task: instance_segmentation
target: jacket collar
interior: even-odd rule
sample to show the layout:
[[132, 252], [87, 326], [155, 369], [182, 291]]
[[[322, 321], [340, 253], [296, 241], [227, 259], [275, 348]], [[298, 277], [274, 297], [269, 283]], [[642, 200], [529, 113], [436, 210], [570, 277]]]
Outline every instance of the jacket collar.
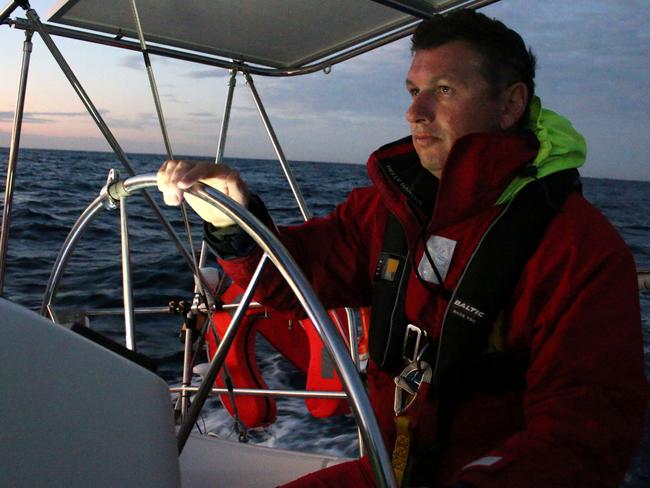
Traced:
[[[421, 166], [410, 136], [382, 147], [371, 156], [368, 163], [369, 175], [389, 209], [399, 218], [402, 224], [409, 227], [414, 224], [420, 227], [413, 218], [413, 207], [424, 208], [421, 201], [436, 198], [431, 223], [438, 228], [463, 219], [494, 204], [507, 186], [517, 175], [519, 170], [533, 160], [537, 154], [539, 145], [535, 137], [527, 132], [517, 133], [473, 133], [458, 140], [451, 151], [439, 181]], [[427, 196], [426, 186], [430, 186], [430, 192]]]

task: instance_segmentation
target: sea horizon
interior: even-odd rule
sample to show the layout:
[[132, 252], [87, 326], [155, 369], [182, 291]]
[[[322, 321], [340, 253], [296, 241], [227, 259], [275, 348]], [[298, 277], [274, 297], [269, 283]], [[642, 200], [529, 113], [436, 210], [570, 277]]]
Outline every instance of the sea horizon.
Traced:
[[[27, 150], [86, 153], [109, 154], [116, 154], [110, 150], [84, 149], [70, 149], [35, 147], [25, 147], [21, 145], [19, 149], [19, 160], [20, 158], [20, 151]], [[336, 164], [356, 166], [365, 166], [367, 161], [359, 162], [294, 159], [287, 158], [287, 161], [292, 164], [312, 163], [323, 164]], [[584, 165], [580, 170], [582, 178], [587, 178], [603, 180], [646, 183], [650, 183], [650, 175], [645, 179], [635, 179], [619, 177], [597, 176], [583, 174]], [[231, 156], [224, 156], [224, 160], [229, 161], [253, 161], [278, 162], [278, 158], [264, 158]], [[135, 151], [124, 150], [125, 154], [129, 155], [146, 156], [154, 156], [163, 161], [168, 158], [163, 152]], [[200, 159], [211, 160], [215, 159], [215, 155], [187, 154], [176, 154], [176, 158]], [[5, 150], [9, 153], [10, 147], [5, 145], [0, 145], [0, 150]], [[585, 165], [588, 170], [589, 160]], [[372, 151], [369, 151], [369, 157]]]
[[[114, 154], [112, 150], [83, 149], [67, 149], [39, 147], [26, 147], [21, 145], [19, 150], [31, 150], [46, 151], [69, 152], [109, 154]], [[340, 164], [358, 166], [365, 166], [366, 161], [360, 162], [338, 161], [312, 160], [291, 159], [287, 161], [291, 163], [313, 163]], [[224, 156], [224, 159], [229, 160], [252, 161], [261, 161], [278, 162], [277, 158], [268, 157], [266, 158], [230, 156]], [[135, 151], [124, 150], [127, 155], [152, 156], [161, 157], [161, 161], [167, 158], [165, 152]], [[183, 153], [174, 155], [177, 158], [185, 158], [214, 160], [216, 155], [188, 154]], [[10, 151], [10, 147], [6, 145], [0, 145], [0, 150]]]

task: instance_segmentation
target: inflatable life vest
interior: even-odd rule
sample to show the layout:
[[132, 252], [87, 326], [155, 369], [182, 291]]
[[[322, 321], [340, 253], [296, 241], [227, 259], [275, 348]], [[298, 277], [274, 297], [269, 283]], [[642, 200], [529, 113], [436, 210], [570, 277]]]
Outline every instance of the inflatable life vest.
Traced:
[[[258, 332], [295, 367], [306, 374], [306, 389], [316, 391], [343, 391], [342, 385], [331, 358], [310, 319], [297, 320], [289, 316], [264, 307], [251, 308], [247, 311], [231, 348], [225, 360], [225, 364], [234, 388], [269, 388], [263, 378], [255, 357], [255, 340]], [[237, 414], [242, 423], [248, 428], [268, 425], [276, 420], [276, 403], [274, 397], [237, 395], [233, 406], [229, 394], [221, 394], [221, 401], [231, 415]], [[350, 410], [346, 399], [322, 399], [310, 398], [305, 400], [306, 407], [313, 416], [320, 418], [343, 414]], [[213, 313], [212, 318], [218, 336], [223, 337], [232, 318], [232, 311], [221, 310]], [[347, 316], [344, 309], [330, 311], [330, 316], [347, 344], [349, 341]], [[232, 284], [220, 297], [223, 303], [237, 303], [243, 294], [243, 290], [236, 284]], [[217, 346], [214, 332], [209, 329], [206, 333], [206, 342], [210, 359], [215, 354]], [[223, 373], [216, 380], [217, 387], [224, 388]], [[362, 321], [367, 332], [367, 323], [362, 314]]]

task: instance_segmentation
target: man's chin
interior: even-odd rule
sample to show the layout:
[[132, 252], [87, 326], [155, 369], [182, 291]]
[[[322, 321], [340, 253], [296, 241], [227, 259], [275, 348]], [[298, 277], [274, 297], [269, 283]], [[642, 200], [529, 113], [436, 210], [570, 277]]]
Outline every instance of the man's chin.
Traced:
[[440, 161], [441, 158], [435, 157], [430, 154], [423, 153], [416, 151], [419, 157], [420, 163], [424, 168], [439, 178], [439, 173], [442, 171], [443, 165]]
[[425, 169], [431, 173], [435, 176], [439, 178], [442, 171], [443, 165], [436, 161], [433, 162], [429, 161], [422, 161], [422, 159], [421, 158], [420, 162], [424, 169]]

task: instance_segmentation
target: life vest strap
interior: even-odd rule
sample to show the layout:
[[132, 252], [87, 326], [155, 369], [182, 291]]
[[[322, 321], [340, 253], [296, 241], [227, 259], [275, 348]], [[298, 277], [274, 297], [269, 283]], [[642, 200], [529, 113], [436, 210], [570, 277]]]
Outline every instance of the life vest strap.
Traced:
[[396, 480], [399, 487], [404, 486], [404, 476], [407, 470], [409, 459], [411, 440], [410, 420], [408, 415], [404, 414], [395, 417], [396, 435], [396, 439], [392, 457], [392, 465]]
[[397, 218], [389, 211], [386, 225], [381, 253], [376, 267], [372, 301], [372, 311], [368, 341], [370, 358], [383, 370], [392, 370], [401, 364], [403, 338], [406, 330], [406, 321], [404, 315], [404, 303], [406, 286], [410, 269], [407, 241], [403, 230]]

